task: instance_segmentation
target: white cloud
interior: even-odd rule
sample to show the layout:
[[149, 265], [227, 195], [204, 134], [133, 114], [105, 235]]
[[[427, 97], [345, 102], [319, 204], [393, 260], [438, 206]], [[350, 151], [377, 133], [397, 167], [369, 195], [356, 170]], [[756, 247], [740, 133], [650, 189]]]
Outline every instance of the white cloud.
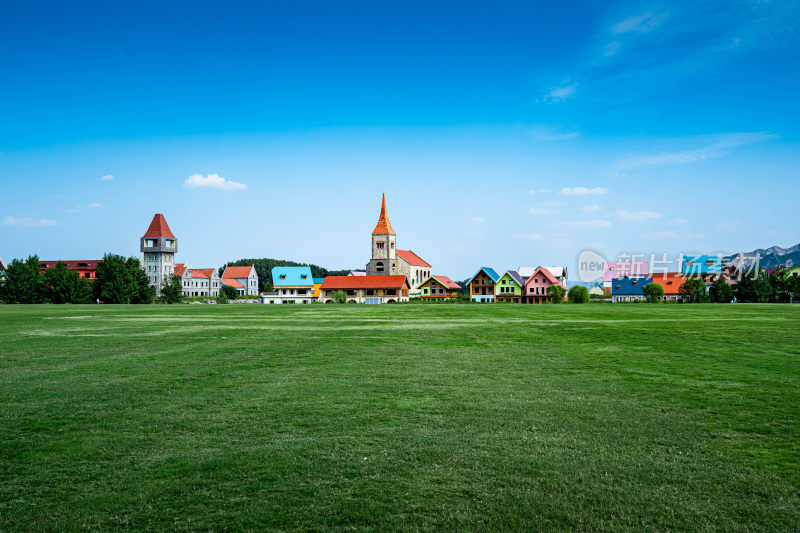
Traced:
[[522, 234], [517, 234], [517, 237], [522, 239], [531, 240], [539, 240], [543, 239], [541, 234], [533, 233], [524, 233]]
[[561, 222], [560, 224], [568, 228], [579, 229], [595, 229], [608, 228], [614, 225], [611, 221], [603, 219], [593, 219], [591, 220]]
[[766, 140], [775, 139], [776, 135], [765, 132], [747, 132], [743, 133], [733, 133], [711, 136], [700, 136], [692, 138], [687, 141], [692, 144], [700, 144], [700, 147], [681, 150], [627, 156], [617, 165], [621, 169], [631, 169], [693, 163], [724, 156], [729, 153], [731, 149]]
[[651, 31], [657, 27], [667, 18], [666, 14], [654, 14], [650, 11], [641, 15], [631, 16], [615, 24], [611, 29], [611, 33], [615, 35], [630, 33], [645, 33]]
[[644, 211], [636, 211], [616, 210], [615, 215], [623, 220], [630, 221], [641, 221], [659, 218], [663, 216], [662, 214], [654, 211], [642, 210]]
[[528, 135], [535, 141], [540, 142], [545, 142], [560, 141], [572, 139], [578, 136], [578, 132], [574, 130], [565, 130], [552, 126], [544, 124], [537, 125], [533, 125], [527, 128]]
[[5, 216], [0, 223], [4, 226], [40, 227], [49, 227], [58, 225], [58, 221], [47, 219], [37, 219], [29, 217], [23, 217]]
[[677, 218], [670, 221], [669, 224], [675, 226], [685, 226], [688, 222], [688, 220], [684, 218]]
[[84, 205], [79, 205], [72, 208], [66, 209], [66, 212], [73, 213], [77, 213], [83, 211], [87, 209], [105, 209], [106, 207], [99, 203], [95, 202], [91, 202]]
[[484, 218], [478, 216], [473, 218], [472, 221], [477, 223], [481, 223], [485, 222]]
[[591, 204], [593, 205], [583, 206], [578, 209], [583, 212], [589, 213], [596, 212], [600, 211], [602, 208], [600, 205], [596, 204]]
[[468, 236], [472, 237], [476, 237], [480, 234], [477, 231], [473, 230], [468, 230], [464, 233]]
[[670, 230], [665, 231], [661, 231], [645, 233], [641, 236], [648, 239], [677, 239], [678, 237], [677, 232]]
[[533, 207], [535, 208], [530, 208], [530, 213], [534, 215], [546, 215], [550, 213], [550, 209], [541, 208], [537, 208]]
[[101, 177], [100, 180], [105, 181], [111, 181], [114, 179], [113, 175], [109, 174], [108, 174]]
[[92, 202], [87, 204], [86, 207], [91, 208], [100, 208], [105, 207], [101, 204], [96, 202]]
[[551, 189], [541, 188], [543, 189], [533, 189], [529, 191], [530, 196], [531, 195], [542, 194], [546, 194], [551, 192]]
[[184, 183], [184, 187], [189, 188], [211, 188], [223, 190], [238, 190], [248, 188], [245, 184], [227, 180], [215, 173], [213, 173], [204, 178], [201, 174], [196, 174], [189, 177]]
[[600, 187], [591, 188], [581, 187], [566, 187], [561, 190], [561, 195], [573, 195], [577, 196], [588, 195], [603, 195], [607, 193], [607, 189]]
[[562, 102], [576, 93], [578, 84], [574, 84], [551, 88], [543, 97], [543, 101], [553, 103], [558, 102]]

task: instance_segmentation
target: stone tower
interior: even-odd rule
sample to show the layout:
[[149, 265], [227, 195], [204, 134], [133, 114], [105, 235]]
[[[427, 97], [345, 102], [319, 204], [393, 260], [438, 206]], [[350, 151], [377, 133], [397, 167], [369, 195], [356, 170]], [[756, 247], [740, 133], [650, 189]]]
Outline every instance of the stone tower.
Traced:
[[391, 275], [398, 274], [396, 258], [396, 234], [387, 216], [386, 210], [385, 193], [382, 198], [382, 202], [380, 216], [375, 228], [372, 233], [371, 244], [371, 259], [366, 268], [368, 275]]
[[147, 231], [140, 239], [140, 250], [144, 253], [143, 266], [150, 280], [150, 285], [155, 288], [156, 295], [160, 295], [161, 288], [164, 282], [164, 275], [173, 274], [175, 266], [174, 256], [177, 251], [177, 239], [171, 231], [163, 215], [159, 213], [155, 214]]

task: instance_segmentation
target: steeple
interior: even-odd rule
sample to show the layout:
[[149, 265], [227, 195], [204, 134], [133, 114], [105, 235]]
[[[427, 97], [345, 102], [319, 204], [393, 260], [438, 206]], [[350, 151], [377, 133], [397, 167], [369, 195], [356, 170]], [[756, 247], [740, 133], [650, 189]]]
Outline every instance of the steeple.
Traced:
[[375, 228], [372, 233], [374, 235], [378, 234], [383, 235], [396, 235], [396, 234], [392, 227], [387, 215], [386, 211], [385, 192], [382, 196], [382, 204], [379, 219], [377, 223]]

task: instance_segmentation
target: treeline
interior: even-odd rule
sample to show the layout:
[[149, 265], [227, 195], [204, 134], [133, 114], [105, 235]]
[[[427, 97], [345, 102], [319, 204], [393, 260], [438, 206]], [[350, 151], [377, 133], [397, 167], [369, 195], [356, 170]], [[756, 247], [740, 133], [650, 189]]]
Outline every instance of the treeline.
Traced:
[[266, 291], [268, 292], [272, 290], [272, 279], [271, 274], [273, 267], [280, 266], [309, 266], [313, 277], [340, 276], [344, 276], [349, 274], [350, 270], [331, 270], [312, 264], [300, 263], [291, 261], [265, 258], [259, 259], [242, 259], [235, 261], [226, 263], [223, 267], [220, 267], [218, 272], [221, 277], [224, 271], [227, 266], [254, 266], [258, 275], [259, 287], [259, 291]]
[[[769, 276], [761, 269], [756, 273], [747, 273], [735, 285], [731, 285], [727, 280], [721, 278], [717, 280], [706, 290], [704, 283], [698, 278], [687, 278], [678, 290], [684, 301], [691, 303], [729, 303], [733, 301], [744, 303], [789, 303], [800, 301], [800, 276], [788, 275], [785, 270], [780, 270]], [[659, 301], [663, 293], [663, 287], [654, 283], [645, 286], [644, 295], [651, 301]]]
[[55, 266], [42, 272], [38, 256], [31, 256], [24, 260], [12, 260], [0, 281], [0, 302], [12, 304], [64, 304], [68, 303], [77, 304], [93, 303], [98, 300], [104, 303], [141, 304], [153, 303], [155, 290], [149, 285], [149, 280], [138, 258], [133, 257], [127, 258], [112, 254], [107, 254], [97, 264], [96, 279], [90, 280], [80, 277], [77, 271], [68, 269], [64, 263], [60, 262]]

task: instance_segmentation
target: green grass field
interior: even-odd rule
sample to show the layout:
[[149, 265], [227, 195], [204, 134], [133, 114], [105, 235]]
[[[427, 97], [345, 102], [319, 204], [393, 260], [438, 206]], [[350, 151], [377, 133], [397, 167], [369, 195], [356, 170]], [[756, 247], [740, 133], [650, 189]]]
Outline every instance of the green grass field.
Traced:
[[202, 306], [0, 306], [0, 530], [153, 529], [181, 530], [300, 529], [329, 530], [462, 530], [799, 531], [800, 520], [800, 306], [592, 305]]

